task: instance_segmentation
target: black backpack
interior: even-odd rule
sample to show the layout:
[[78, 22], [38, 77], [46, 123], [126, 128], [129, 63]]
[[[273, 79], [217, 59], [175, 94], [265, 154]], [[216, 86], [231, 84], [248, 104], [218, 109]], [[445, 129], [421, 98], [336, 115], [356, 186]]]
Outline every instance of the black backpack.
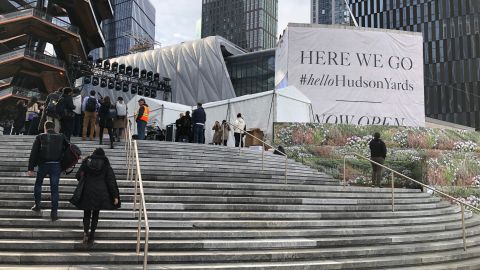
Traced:
[[85, 108], [86, 113], [87, 112], [96, 112], [97, 106], [97, 102], [96, 98], [92, 97], [88, 97]]
[[[80, 159], [81, 155], [81, 151], [77, 145], [70, 143], [65, 150], [63, 156], [61, 163], [61, 169], [63, 172], [64, 170], [67, 175], [71, 173], [76, 165]], [[72, 169], [68, 172], [67, 171], [68, 169]]]
[[46, 115], [50, 117], [55, 117], [55, 118], [59, 117], [59, 110], [57, 107], [58, 104], [61, 103], [61, 96], [57, 94], [52, 94], [46, 107], [45, 110]]

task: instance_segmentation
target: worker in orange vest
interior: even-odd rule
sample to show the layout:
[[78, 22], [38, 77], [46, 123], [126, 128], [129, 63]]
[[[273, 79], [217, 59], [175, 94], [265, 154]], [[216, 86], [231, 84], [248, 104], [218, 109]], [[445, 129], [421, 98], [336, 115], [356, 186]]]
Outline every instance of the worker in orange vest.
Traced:
[[137, 130], [138, 140], [144, 140], [145, 138], [145, 133], [147, 122], [148, 124], [150, 110], [148, 105], [146, 104], [144, 99], [142, 97], [138, 102], [139, 104], [139, 108], [138, 112], [136, 116]]

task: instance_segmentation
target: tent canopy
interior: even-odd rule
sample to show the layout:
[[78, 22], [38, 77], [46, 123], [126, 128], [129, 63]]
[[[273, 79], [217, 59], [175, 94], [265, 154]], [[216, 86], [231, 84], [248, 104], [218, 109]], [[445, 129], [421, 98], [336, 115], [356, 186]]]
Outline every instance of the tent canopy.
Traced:
[[[226, 100], [203, 104], [207, 116], [207, 120], [205, 126], [205, 135], [206, 143], [212, 142], [214, 132], [212, 129], [216, 121], [226, 120], [233, 124], [236, 118], [238, 113], [241, 113], [247, 125], [247, 130], [254, 128], [259, 128], [264, 132], [266, 139], [271, 141], [273, 134], [273, 122], [313, 122], [313, 113], [310, 100], [294, 86], [290, 86], [285, 88], [281, 89], [243, 96]], [[169, 124], [174, 123], [179, 118], [179, 114], [186, 111], [192, 111], [195, 107], [179, 104], [167, 102], [155, 99], [145, 98], [146, 102], [149, 106], [151, 111], [149, 125], [155, 123], [163, 129]], [[139, 110], [138, 101], [142, 96], [136, 96], [127, 103], [129, 118], [133, 121], [133, 114]], [[228, 145], [234, 145], [233, 132], [229, 134]]]

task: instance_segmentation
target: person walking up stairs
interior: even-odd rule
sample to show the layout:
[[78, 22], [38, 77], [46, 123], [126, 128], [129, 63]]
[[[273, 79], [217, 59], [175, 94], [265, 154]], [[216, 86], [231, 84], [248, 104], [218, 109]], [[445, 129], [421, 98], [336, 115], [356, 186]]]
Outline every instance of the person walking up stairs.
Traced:
[[30, 155], [27, 175], [31, 177], [34, 175], [34, 168], [38, 165], [38, 170], [34, 190], [34, 195], [35, 203], [31, 210], [37, 212], [41, 212], [41, 198], [43, 181], [47, 174], [48, 174], [50, 178], [51, 200], [52, 204], [51, 209], [51, 220], [55, 222], [58, 218], [57, 211], [58, 213], [59, 187], [58, 189], [61, 171], [61, 160], [66, 147], [68, 146], [68, 142], [63, 134], [57, 134], [55, 131], [55, 125], [52, 121], [47, 121], [44, 126], [45, 133], [41, 134], [36, 137], [32, 147]]

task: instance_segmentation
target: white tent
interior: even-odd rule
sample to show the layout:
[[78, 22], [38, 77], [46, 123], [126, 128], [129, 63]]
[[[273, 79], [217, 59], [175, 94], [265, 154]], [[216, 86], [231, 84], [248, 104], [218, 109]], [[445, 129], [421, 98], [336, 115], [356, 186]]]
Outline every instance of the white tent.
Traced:
[[[150, 109], [150, 119], [147, 125], [156, 125], [163, 129], [168, 125], [175, 122], [179, 117], [179, 114], [183, 112], [190, 111], [192, 107], [180, 104], [168, 102], [156, 99], [148, 98], [136, 95], [127, 103], [128, 117], [134, 126], [135, 125], [134, 114], [136, 114], [139, 109], [138, 100], [142, 98], [145, 99], [146, 103]], [[132, 132], [136, 135], [136, 127]]]
[[[214, 132], [212, 128], [215, 122], [225, 120], [233, 124], [238, 113], [241, 113], [247, 125], [247, 130], [254, 128], [260, 128], [264, 133], [267, 140], [271, 141], [273, 134], [273, 122], [314, 122], [312, 106], [310, 100], [294, 86], [290, 86], [285, 88], [249, 95], [247, 95], [227, 100], [208, 103], [203, 105], [207, 116], [205, 136], [206, 143], [212, 142]], [[186, 111], [192, 111], [195, 107], [148, 98], [144, 98], [150, 109], [150, 119], [148, 125], [156, 124], [163, 129], [168, 125], [175, 122], [179, 117], [179, 114]], [[138, 100], [143, 97], [137, 95], [130, 100], [127, 105], [129, 118], [134, 124], [133, 114], [138, 111]], [[234, 143], [233, 130], [229, 136], [228, 145], [232, 146]], [[133, 130], [134, 135], [137, 130]]]
[[[212, 142], [214, 132], [212, 128], [215, 122], [225, 120], [231, 123], [235, 121], [237, 114], [241, 113], [247, 125], [247, 130], [254, 128], [260, 128], [264, 133], [267, 140], [271, 141], [273, 134], [273, 122], [314, 122], [312, 106], [310, 100], [295, 87], [291, 86], [281, 89], [243, 96], [227, 100], [208, 103], [203, 106], [207, 115], [206, 130], [205, 134], [206, 140], [206, 144]], [[233, 133], [231, 133], [227, 144], [234, 145]]]

